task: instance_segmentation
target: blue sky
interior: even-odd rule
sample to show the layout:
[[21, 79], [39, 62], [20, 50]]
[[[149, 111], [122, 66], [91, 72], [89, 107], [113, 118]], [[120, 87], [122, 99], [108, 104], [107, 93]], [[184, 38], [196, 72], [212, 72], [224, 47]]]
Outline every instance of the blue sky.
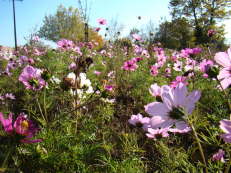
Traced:
[[[98, 27], [97, 18], [104, 18], [109, 21], [111, 18], [115, 18], [118, 13], [118, 20], [126, 25], [123, 35], [127, 35], [130, 29], [137, 24], [137, 17], [142, 15], [142, 18], [138, 25], [138, 28], [143, 25], [145, 25], [151, 18], [157, 27], [161, 17], [166, 16], [167, 19], [171, 19], [168, 8], [169, 0], [163, 0], [159, 1], [155, 0], [118, 0], [114, 1], [110, 0], [92, 0], [90, 15], [90, 25], [93, 26]], [[61, 4], [65, 7], [73, 6], [74, 8], [78, 8], [77, 0], [25, 0], [21, 1], [15, 1], [16, 21], [17, 35], [17, 39], [18, 45], [22, 45], [26, 43], [24, 37], [30, 36], [30, 30], [38, 24], [38, 30], [42, 25], [45, 14], [54, 14], [57, 10], [58, 6]], [[0, 0], [0, 45], [12, 47], [14, 46], [14, 36], [13, 13], [13, 4], [12, 0]], [[231, 43], [231, 20], [223, 22], [226, 24], [226, 32], [230, 32], [225, 36], [228, 38], [228, 42]], [[83, 7], [85, 7], [85, 0], [82, 0]], [[88, 0], [88, 7], [90, 4], [90, 0]], [[52, 46], [56, 46], [53, 43]], [[46, 42], [47, 44], [50, 42]]]

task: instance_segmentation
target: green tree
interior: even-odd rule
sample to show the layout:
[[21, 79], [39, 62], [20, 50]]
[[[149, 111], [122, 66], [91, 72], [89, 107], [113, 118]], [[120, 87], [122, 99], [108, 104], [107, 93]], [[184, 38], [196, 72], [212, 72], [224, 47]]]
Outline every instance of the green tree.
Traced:
[[186, 18], [175, 18], [177, 19], [172, 19], [172, 21], [168, 21], [165, 19], [162, 21], [157, 29], [157, 31], [155, 34], [155, 40], [157, 40], [163, 44], [164, 46], [165, 47], [173, 49], [177, 49], [179, 50], [187, 47], [188, 44], [191, 40], [191, 35], [192, 31], [190, 31], [189, 24]]
[[[62, 39], [71, 39], [75, 37], [77, 41], [81, 41], [84, 42], [85, 40], [85, 29], [84, 31], [85, 24], [78, 10], [79, 9], [73, 9], [72, 5], [67, 9], [61, 5], [58, 8], [56, 13], [52, 15], [46, 16], [48, 15], [45, 15], [45, 19], [43, 20], [44, 24], [43, 25], [38, 32], [38, 36], [47, 40], [50, 40], [54, 42], [57, 42]], [[102, 37], [97, 34], [99, 33], [94, 32], [92, 27], [90, 25], [89, 30], [89, 41], [93, 40], [97, 41], [101, 46], [103, 43]]]
[[195, 38], [195, 42], [201, 43], [208, 42], [207, 31], [211, 29], [215, 29], [219, 36], [216, 40], [221, 40], [225, 33], [224, 30], [224, 25], [220, 26], [218, 26], [218, 22], [220, 22], [226, 19], [230, 19], [229, 18], [231, 11], [226, 8], [231, 6], [231, 1], [229, 0], [171, 0], [169, 6], [170, 10], [171, 10], [170, 14], [171, 14], [173, 19], [175, 19], [185, 17], [189, 23], [189, 28], [191, 27], [195, 28], [193, 33]]

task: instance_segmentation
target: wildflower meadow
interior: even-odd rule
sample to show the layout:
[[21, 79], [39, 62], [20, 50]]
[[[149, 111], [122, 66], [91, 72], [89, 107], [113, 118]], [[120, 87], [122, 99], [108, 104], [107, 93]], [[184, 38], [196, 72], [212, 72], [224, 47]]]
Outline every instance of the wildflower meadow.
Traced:
[[[145, 41], [139, 33], [133, 32], [130, 39], [118, 39], [112, 42], [106, 41], [100, 46], [96, 40], [80, 41], [74, 37], [70, 39], [63, 38], [57, 41], [57, 49], [47, 48], [38, 48], [34, 45], [41, 39], [34, 33], [28, 45], [19, 47], [11, 56], [6, 52], [0, 51], [0, 152], [0, 171], [5, 172], [108, 172], [125, 173], [148, 172], [164, 173], [183, 172], [193, 173], [204, 172], [230, 172], [231, 160], [231, 106], [230, 102], [231, 72], [231, 45], [226, 46], [224, 51], [220, 51], [212, 41], [217, 34], [215, 30], [207, 30], [207, 38], [210, 40], [209, 44], [199, 44], [176, 50], [167, 48], [160, 42], [153, 43]], [[98, 17], [98, 25], [94, 33], [107, 26], [107, 19]]]

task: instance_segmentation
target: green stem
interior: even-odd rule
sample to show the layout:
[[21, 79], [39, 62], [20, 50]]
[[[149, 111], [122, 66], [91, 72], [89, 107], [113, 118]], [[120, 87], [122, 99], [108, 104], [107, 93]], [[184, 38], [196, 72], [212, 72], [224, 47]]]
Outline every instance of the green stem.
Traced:
[[226, 168], [225, 173], [228, 173], [231, 165], [231, 157]]
[[190, 126], [192, 130], [198, 144], [199, 149], [202, 157], [205, 169], [205, 172], [208, 173], [207, 165], [205, 159], [203, 151], [201, 146], [200, 141], [198, 137], [195, 129], [192, 123], [189, 123]]
[[44, 92], [44, 96], [43, 100], [44, 104], [44, 110], [45, 118], [47, 126], [47, 132], [49, 132], [49, 124], [47, 116], [46, 107], [46, 99], [45, 101], [46, 95], [46, 82], [45, 80]]
[[[216, 76], [216, 80], [221, 87], [226, 99], [226, 101], [229, 107], [229, 108], [231, 112], [231, 105], [227, 95], [223, 87], [217, 77]], [[230, 121], [231, 119], [231, 114], [230, 116]]]
[[4, 172], [4, 167], [8, 158], [11, 151], [15, 143], [15, 141], [13, 141], [13, 142], [10, 146], [10, 147], [7, 152], [6, 157], [5, 155], [4, 161], [1, 167], [1, 172]]
[[45, 119], [42, 112], [38, 99], [37, 94], [36, 95], [36, 101], [39, 108], [40, 113], [44, 121], [45, 121]]

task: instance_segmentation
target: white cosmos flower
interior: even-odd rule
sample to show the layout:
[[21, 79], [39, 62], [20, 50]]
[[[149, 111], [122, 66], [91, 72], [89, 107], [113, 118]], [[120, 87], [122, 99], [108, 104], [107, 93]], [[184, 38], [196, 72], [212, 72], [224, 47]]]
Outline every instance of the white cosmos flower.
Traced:
[[[81, 97], [85, 98], [87, 96], [84, 96], [84, 93], [88, 94], [93, 93], [93, 89], [91, 85], [91, 83], [89, 79], [86, 79], [86, 74], [84, 73], [80, 73], [80, 87], [82, 88], [84, 86], [88, 87], [88, 90], [84, 91], [83, 89], [77, 89], [77, 94]], [[67, 77], [72, 78], [75, 83], [75, 81], [76, 75], [72, 72], [70, 73], [69, 73]], [[70, 93], [73, 95], [75, 95], [75, 93], [71, 88]]]

